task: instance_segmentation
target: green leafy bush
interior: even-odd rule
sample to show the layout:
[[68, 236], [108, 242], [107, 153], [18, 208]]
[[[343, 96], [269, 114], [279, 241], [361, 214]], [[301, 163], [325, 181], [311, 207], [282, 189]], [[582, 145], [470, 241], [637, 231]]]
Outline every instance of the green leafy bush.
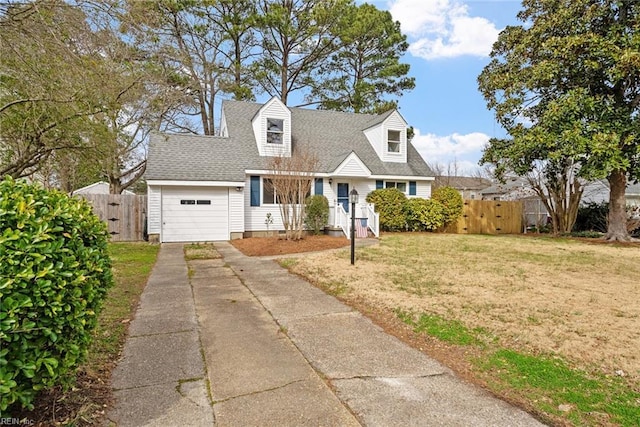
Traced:
[[319, 235], [327, 224], [329, 217], [329, 206], [328, 199], [322, 195], [313, 195], [306, 198], [306, 209], [305, 224], [308, 229], [312, 230], [315, 235]]
[[407, 201], [407, 197], [399, 190], [395, 188], [388, 188], [384, 189], [380, 189], [370, 192], [366, 197], [366, 202], [375, 204], [375, 211], [379, 214], [380, 228], [384, 231], [393, 231], [404, 230], [406, 226], [405, 211]]
[[105, 225], [92, 213], [90, 205], [86, 201], [69, 197], [61, 192], [46, 190], [39, 186], [7, 178], [0, 183], [0, 411], [4, 411], [11, 405], [18, 404], [31, 409], [33, 398], [39, 390], [58, 384], [69, 385], [75, 369], [84, 358], [97, 317], [107, 290], [113, 282], [107, 249], [108, 235]]
[[588, 231], [592, 231], [604, 233], [607, 231], [607, 219], [609, 208], [608, 202], [604, 202], [598, 203], [592, 202], [579, 207], [575, 223], [572, 231], [577, 232]]
[[444, 225], [445, 215], [445, 209], [443, 205], [437, 201], [418, 198], [412, 198], [407, 201], [406, 208], [406, 220], [409, 230], [414, 231], [420, 231], [435, 230], [442, 227]]
[[431, 199], [440, 203], [444, 208], [444, 227], [455, 222], [462, 216], [464, 204], [463, 199], [459, 192], [454, 187], [444, 186], [446, 187], [441, 187], [433, 191]]

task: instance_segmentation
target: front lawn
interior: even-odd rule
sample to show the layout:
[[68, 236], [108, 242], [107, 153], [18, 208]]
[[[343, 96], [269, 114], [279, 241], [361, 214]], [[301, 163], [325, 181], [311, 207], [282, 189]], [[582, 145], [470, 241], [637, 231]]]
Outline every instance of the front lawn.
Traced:
[[349, 250], [304, 256], [286, 262], [287, 267], [368, 314], [391, 331], [458, 370], [461, 375], [492, 389], [495, 393], [528, 409], [547, 421], [560, 425], [640, 425], [640, 245], [619, 246], [541, 237], [460, 235], [424, 233], [420, 234], [385, 234], [377, 246], [356, 250], [356, 266], [349, 266]]
[[42, 393], [34, 403], [35, 407], [33, 411], [20, 413], [19, 417], [32, 421], [38, 426], [68, 425], [79, 426], [97, 425], [112, 400], [112, 393], [110, 383], [110, 375], [117, 362], [125, 341], [128, 325], [135, 311], [139, 299], [157, 257], [159, 246], [145, 243], [110, 243], [109, 248], [115, 284], [108, 292], [93, 338], [85, 363], [79, 368], [75, 386], [70, 390], [64, 391], [58, 388]]

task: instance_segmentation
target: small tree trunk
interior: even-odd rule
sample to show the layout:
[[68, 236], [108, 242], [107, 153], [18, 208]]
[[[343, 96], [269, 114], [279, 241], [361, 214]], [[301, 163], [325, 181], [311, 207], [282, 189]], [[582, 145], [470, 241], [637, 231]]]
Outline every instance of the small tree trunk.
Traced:
[[626, 176], [623, 170], [614, 170], [608, 178], [610, 189], [610, 196], [607, 232], [605, 238], [610, 241], [629, 241], [630, 237], [627, 230], [626, 199], [625, 195], [626, 185]]
[[110, 194], [121, 194], [123, 189], [119, 179], [116, 178], [112, 176], [109, 176], [109, 190]]

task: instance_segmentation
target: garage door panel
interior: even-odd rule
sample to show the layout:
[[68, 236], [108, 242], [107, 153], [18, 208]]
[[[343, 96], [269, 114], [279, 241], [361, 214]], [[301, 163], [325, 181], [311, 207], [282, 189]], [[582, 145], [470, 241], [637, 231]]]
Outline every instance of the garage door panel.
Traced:
[[162, 240], [166, 242], [229, 240], [228, 188], [197, 188], [181, 187], [163, 189], [162, 206], [162, 225], [163, 229]]

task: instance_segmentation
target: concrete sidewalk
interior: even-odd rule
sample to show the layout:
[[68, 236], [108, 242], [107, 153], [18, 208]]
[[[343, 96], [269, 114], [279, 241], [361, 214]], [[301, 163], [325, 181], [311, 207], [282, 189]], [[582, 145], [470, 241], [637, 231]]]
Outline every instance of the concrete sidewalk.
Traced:
[[215, 244], [223, 259], [217, 260], [191, 261], [189, 274], [182, 256], [182, 245], [163, 245], [131, 328], [122, 360], [114, 372], [113, 381], [117, 402], [108, 415], [111, 425], [126, 426], [184, 425], [189, 426], [441, 426], [538, 426], [542, 425], [528, 414], [455, 377], [450, 370], [384, 332], [365, 317], [267, 259], [248, 258], [226, 242]]

